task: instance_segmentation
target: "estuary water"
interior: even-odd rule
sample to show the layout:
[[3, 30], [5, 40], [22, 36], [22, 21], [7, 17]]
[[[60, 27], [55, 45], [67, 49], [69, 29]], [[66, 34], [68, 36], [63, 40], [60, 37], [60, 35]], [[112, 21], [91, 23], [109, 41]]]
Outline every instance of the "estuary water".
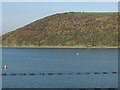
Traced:
[[2, 84], [3, 88], [117, 88], [118, 86], [118, 50], [116, 49], [54, 49], [26, 48], [3, 48], [2, 51], [3, 52], [2, 57], [2, 66], [7, 65], [7, 69], [3, 68], [2, 73], [3, 73], [2, 80]]

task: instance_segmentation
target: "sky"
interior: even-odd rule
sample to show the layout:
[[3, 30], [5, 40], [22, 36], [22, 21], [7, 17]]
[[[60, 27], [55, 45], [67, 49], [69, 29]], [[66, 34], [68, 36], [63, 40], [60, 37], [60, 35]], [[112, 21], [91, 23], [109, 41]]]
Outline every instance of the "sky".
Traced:
[[117, 12], [118, 10], [118, 3], [116, 2], [2, 2], [2, 34], [7, 33], [5, 32], [9, 32], [21, 27], [30, 23], [37, 20], [50, 15], [58, 13], [71, 12], [78, 12], [82, 11], [87, 12]]

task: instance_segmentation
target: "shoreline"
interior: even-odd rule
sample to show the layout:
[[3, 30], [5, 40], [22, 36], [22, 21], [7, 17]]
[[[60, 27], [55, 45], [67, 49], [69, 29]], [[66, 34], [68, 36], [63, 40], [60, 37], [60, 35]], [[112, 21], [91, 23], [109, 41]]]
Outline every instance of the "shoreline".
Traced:
[[55, 49], [60, 48], [62, 48], [60, 49], [64, 48], [68, 49], [66, 48], [70, 49], [71, 47], [71, 49], [78, 48], [120, 48], [119, 46], [94, 46], [96, 47], [88, 46], [89, 47], [85, 46], [0, 46], [0, 48], [57, 48]]

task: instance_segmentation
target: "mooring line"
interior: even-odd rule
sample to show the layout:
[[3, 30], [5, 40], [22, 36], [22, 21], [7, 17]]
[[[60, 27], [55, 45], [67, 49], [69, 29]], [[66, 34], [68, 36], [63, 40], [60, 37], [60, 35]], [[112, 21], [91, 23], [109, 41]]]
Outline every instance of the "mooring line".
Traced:
[[0, 74], [2, 76], [26, 76], [26, 75], [30, 76], [41, 75], [41, 76], [48, 75], [50, 76], [55, 75], [87, 75], [92, 74], [97, 75], [101, 74], [105, 75], [106, 74], [120, 74], [117, 72], [82, 72], [70, 73], [66, 73], [58, 72], [60, 73], [52, 72], [46, 72], [48, 73], [44, 72], [43, 73], [41, 72], [39, 73], [4, 73]]

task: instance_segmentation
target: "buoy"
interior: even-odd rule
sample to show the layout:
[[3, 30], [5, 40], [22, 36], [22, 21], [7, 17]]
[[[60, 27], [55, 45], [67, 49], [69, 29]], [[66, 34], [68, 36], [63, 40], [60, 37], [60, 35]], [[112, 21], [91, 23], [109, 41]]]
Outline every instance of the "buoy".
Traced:
[[4, 65], [4, 69], [7, 69], [7, 65]]
[[79, 53], [76, 54], [79, 55]]

